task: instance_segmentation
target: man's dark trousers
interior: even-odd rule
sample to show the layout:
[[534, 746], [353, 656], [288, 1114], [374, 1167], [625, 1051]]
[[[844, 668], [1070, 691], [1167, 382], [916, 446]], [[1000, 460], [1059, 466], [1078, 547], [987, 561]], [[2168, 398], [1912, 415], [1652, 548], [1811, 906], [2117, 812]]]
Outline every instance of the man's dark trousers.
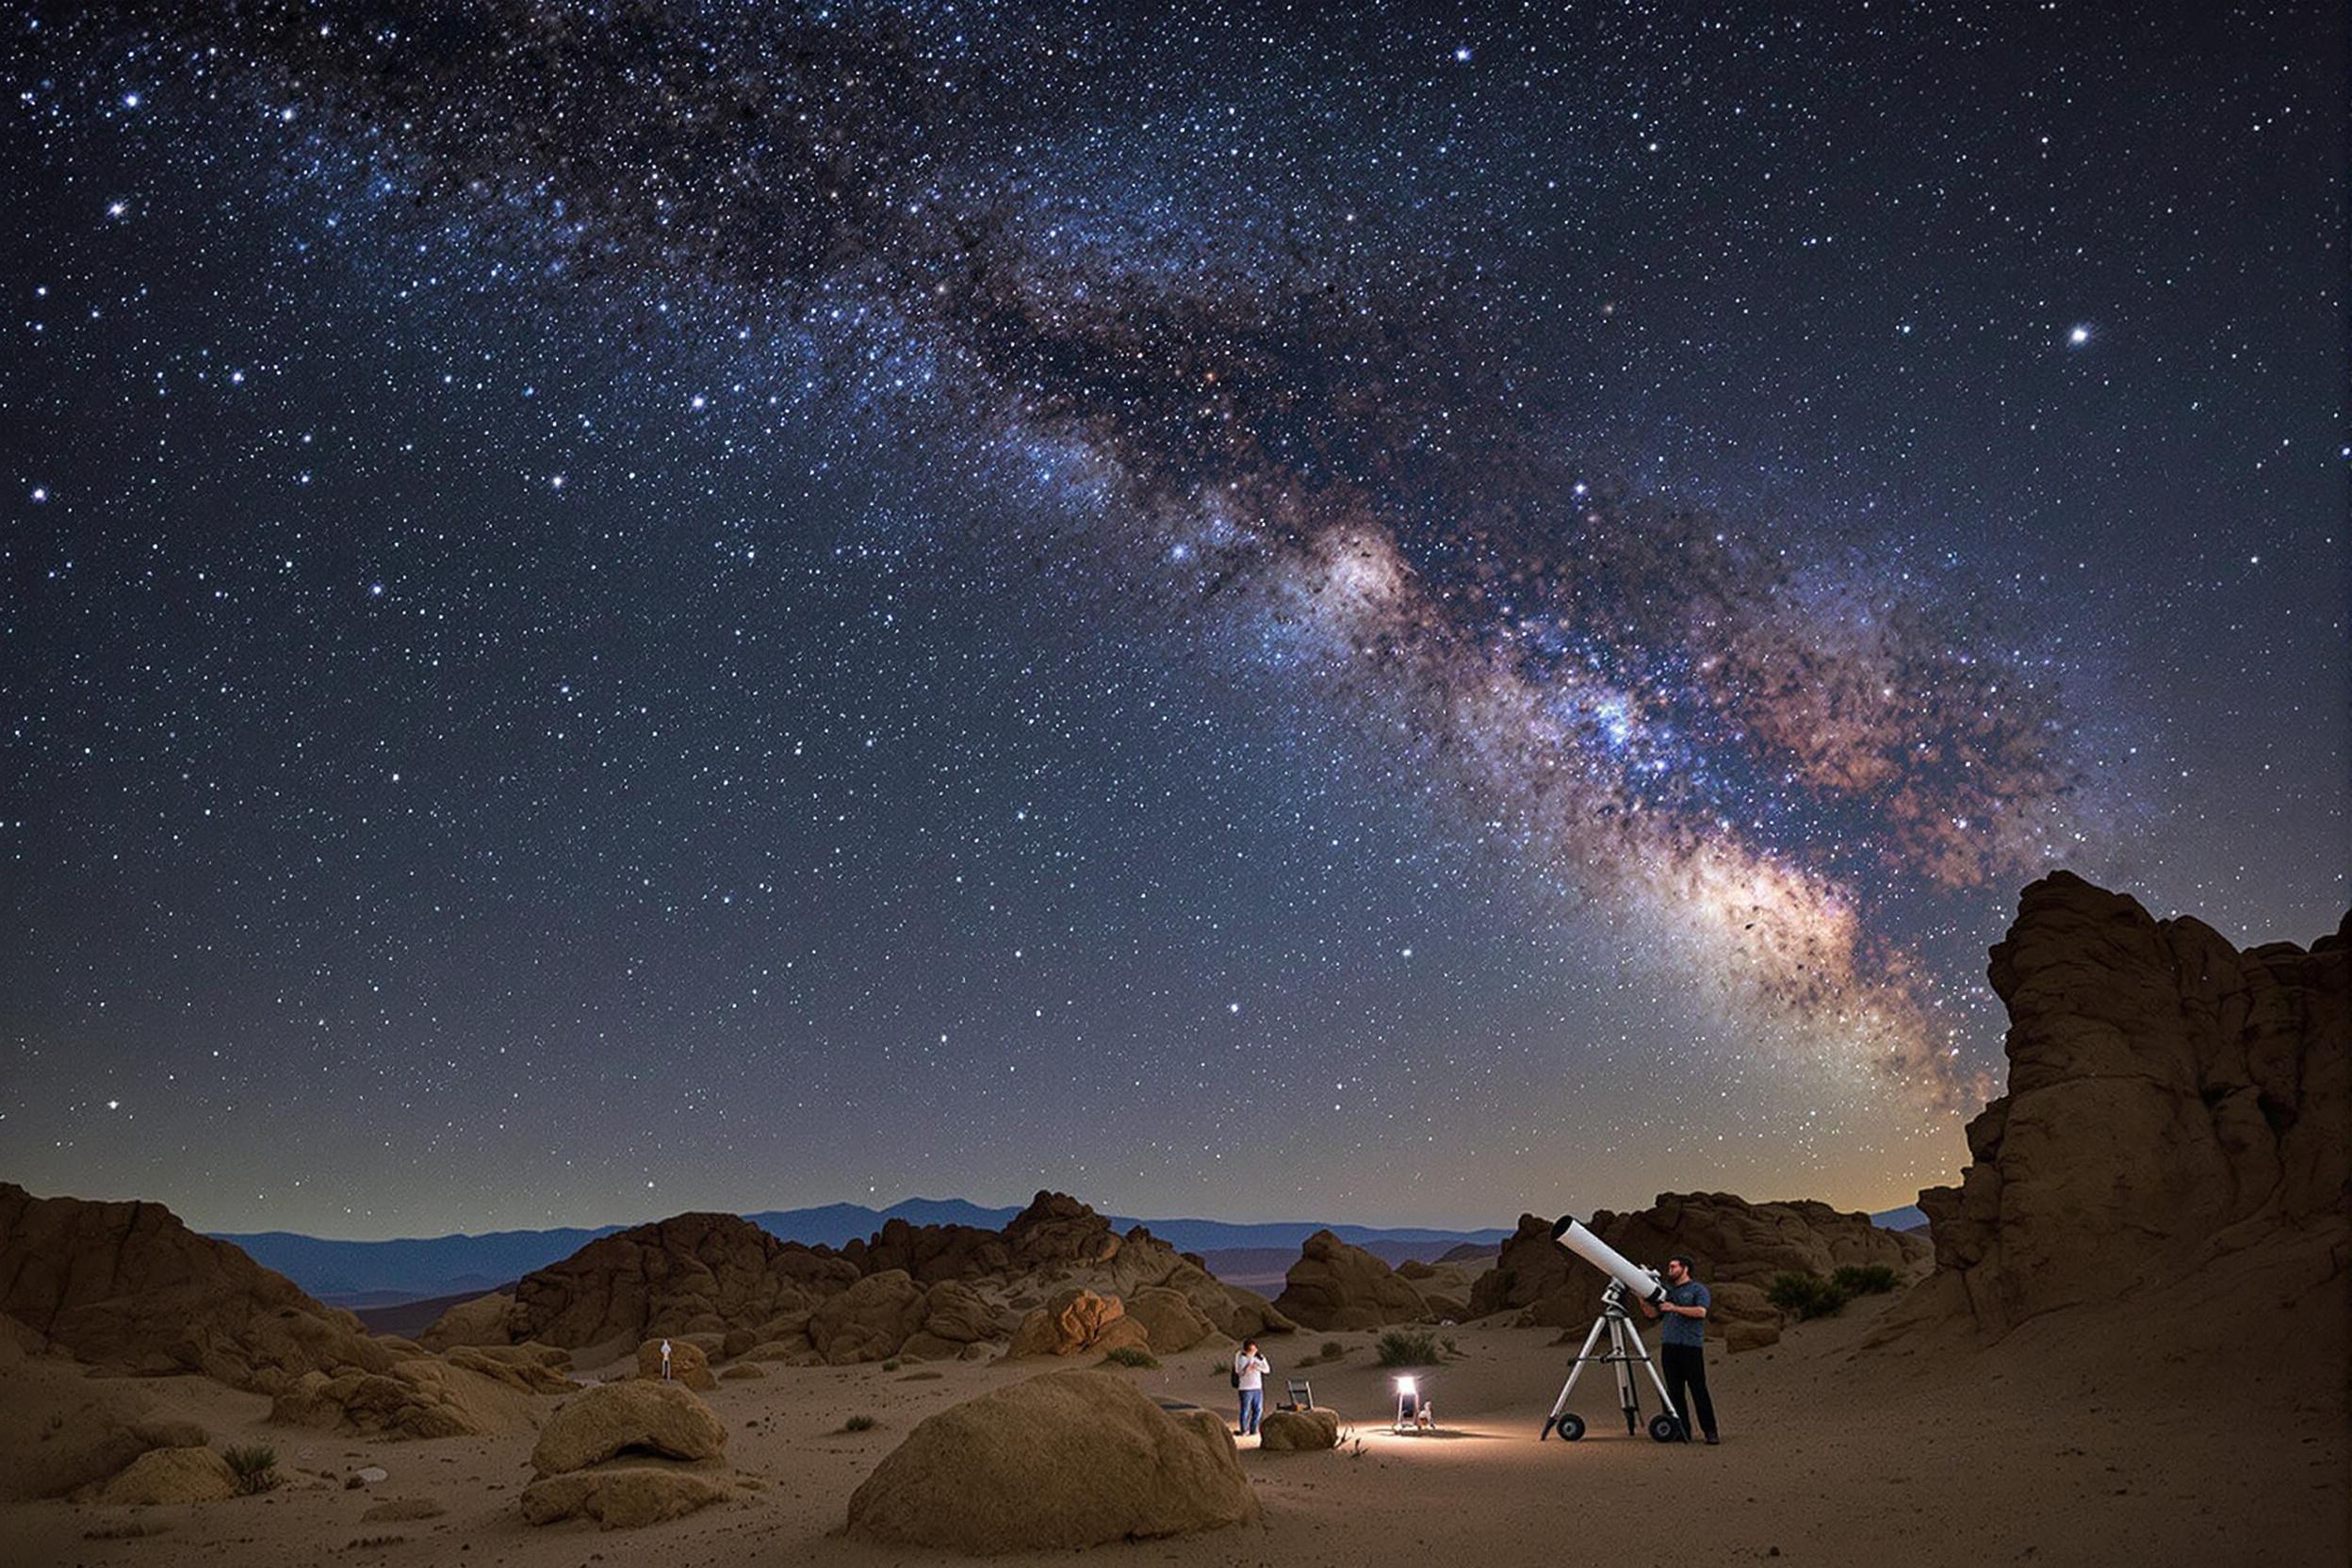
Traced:
[[1660, 1365], [1668, 1395], [1683, 1422], [1687, 1439], [1694, 1413], [1699, 1429], [1711, 1439], [1717, 1435], [1716, 1421], [1706, 1380], [1704, 1347], [1668, 1344], [1659, 1346]]

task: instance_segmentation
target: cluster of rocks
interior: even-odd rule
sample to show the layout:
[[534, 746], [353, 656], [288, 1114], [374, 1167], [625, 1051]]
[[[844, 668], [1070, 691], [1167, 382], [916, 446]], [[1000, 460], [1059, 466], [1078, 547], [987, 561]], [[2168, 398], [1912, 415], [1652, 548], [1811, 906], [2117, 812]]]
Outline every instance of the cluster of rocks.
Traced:
[[957, 1359], [1000, 1353], [1069, 1354], [1132, 1345], [1167, 1352], [1186, 1348], [1217, 1332], [1233, 1338], [1289, 1330], [1290, 1321], [1258, 1296], [1218, 1282], [1196, 1258], [1179, 1253], [1138, 1225], [1122, 1235], [1091, 1208], [1066, 1195], [1043, 1192], [1001, 1231], [960, 1225], [916, 1226], [892, 1218], [873, 1237], [838, 1250], [782, 1241], [734, 1215], [692, 1214], [600, 1238], [562, 1262], [525, 1277], [514, 1290], [455, 1306], [421, 1336], [434, 1349], [534, 1342], [613, 1353], [666, 1336], [708, 1364], [723, 1362], [842, 1365], [894, 1358]]
[[[1784, 1271], [1829, 1275], [1841, 1266], [1886, 1266], [1907, 1280], [1923, 1270], [1929, 1250], [1925, 1238], [1880, 1228], [1865, 1214], [1840, 1212], [1813, 1200], [1753, 1203], [1724, 1193], [1660, 1194], [1651, 1207], [1624, 1214], [1599, 1210], [1585, 1222], [1599, 1237], [1629, 1259], [1655, 1266], [1675, 1254], [1689, 1255], [1710, 1292], [1709, 1327], [1721, 1343], [1734, 1352], [1776, 1342], [1783, 1317], [1765, 1296], [1772, 1277]], [[1504, 1243], [1495, 1268], [1478, 1278], [1469, 1309], [1478, 1317], [1518, 1309], [1517, 1322], [1582, 1331], [1600, 1311], [1608, 1278], [1552, 1241], [1553, 1218], [1522, 1215], [1516, 1233]]]
[[444, 1362], [404, 1338], [369, 1336], [352, 1314], [330, 1308], [229, 1244], [195, 1233], [161, 1204], [36, 1198], [14, 1184], [0, 1184], [0, 1303], [17, 1351], [59, 1352], [111, 1371], [141, 1375], [199, 1373], [234, 1387], [271, 1396], [273, 1419], [348, 1431], [415, 1437], [478, 1434], [526, 1425], [529, 1394], [569, 1385], [547, 1352], [528, 1347], [467, 1363]]
[[2156, 920], [2135, 901], [2061, 871], [2028, 886], [2007, 938], [1990, 951], [1989, 979], [2009, 1010], [2007, 1089], [1968, 1125], [1970, 1160], [1958, 1185], [1924, 1190], [1919, 1202], [1930, 1219], [1937, 1272], [1890, 1315], [1890, 1334], [1925, 1321], [1964, 1321], [1987, 1339], [2050, 1309], [2164, 1288], [2206, 1266], [2243, 1268], [2258, 1254], [2279, 1298], [2342, 1276], [2352, 1257], [2352, 1011], [2347, 999], [2352, 917], [2307, 949], [2283, 941], [2240, 950], [2197, 919]]

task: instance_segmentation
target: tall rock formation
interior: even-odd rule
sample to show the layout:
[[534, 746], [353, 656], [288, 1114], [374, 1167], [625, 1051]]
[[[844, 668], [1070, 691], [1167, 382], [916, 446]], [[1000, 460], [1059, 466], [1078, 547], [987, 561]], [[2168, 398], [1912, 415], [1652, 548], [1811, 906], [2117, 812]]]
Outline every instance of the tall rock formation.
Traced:
[[2300, 1286], [2341, 1273], [2352, 1259], [2352, 1074], [2348, 1074], [2347, 942], [2352, 918], [2307, 950], [2283, 941], [2239, 950], [2198, 920], [2155, 920], [2135, 901], [2060, 871], [2026, 888], [2008, 937], [1991, 950], [1990, 980], [2010, 1012], [2008, 1089], [1968, 1126], [1970, 1161], [1959, 1185], [1923, 1191], [1939, 1272], [1904, 1307], [1904, 1318], [1965, 1315], [1988, 1337], [2051, 1308], [2111, 1298], [2250, 1250], [2287, 1258]]
[[1391, 1324], [1431, 1321], [1436, 1316], [1418, 1290], [1376, 1254], [1345, 1242], [1330, 1230], [1320, 1230], [1302, 1244], [1300, 1258], [1287, 1269], [1284, 1291], [1274, 1300], [1275, 1308], [1306, 1329], [1324, 1331], [1374, 1329]]

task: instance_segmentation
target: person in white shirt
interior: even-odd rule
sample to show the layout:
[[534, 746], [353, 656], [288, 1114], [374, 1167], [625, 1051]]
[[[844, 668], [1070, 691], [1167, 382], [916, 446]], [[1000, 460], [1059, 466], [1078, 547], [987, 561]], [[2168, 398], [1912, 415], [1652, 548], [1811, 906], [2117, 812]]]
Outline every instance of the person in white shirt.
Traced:
[[1258, 1433], [1263, 1412], [1264, 1377], [1270, 1372], [1270, 1364], [1260, 1352], [1256, 1342], [1251, 1340], [1245, 1343], [1233, 1359], [1234, 1386], [1239, 1390], [1239, 1435], [1247, 1436]]
[[660, 1350], [662, 1372], [662, 1380], [665, 1381], [672, 1380], [672, 1367], [673, 1348], [670, 1340], [665, 1337], [662, 1342]]

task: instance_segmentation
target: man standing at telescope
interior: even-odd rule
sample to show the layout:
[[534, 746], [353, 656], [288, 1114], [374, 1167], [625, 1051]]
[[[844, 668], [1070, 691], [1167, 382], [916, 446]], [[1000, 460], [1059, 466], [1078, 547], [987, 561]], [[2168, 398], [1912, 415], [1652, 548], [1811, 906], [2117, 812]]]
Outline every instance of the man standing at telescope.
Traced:
[[1664, 1268], [1665, 1300], [1655, 1306], [1645, 1299], [1639, 1303], [1646, 1316], [1666, 1315], [1660, 1335], [1660, 1364], [1669, 1397], [1677, 1411], [1683, 1413], [1686, 1441], [1694, 1411], [1707, 1445], [1719, 1444], [1715, 1416], [1707, 1385], [1704, 1360], [1704, 1331], [1711, 1298], [1708, 1288], [1693, 1278], [1691, 1258], [1678, 1254], [1669, 1259]]

